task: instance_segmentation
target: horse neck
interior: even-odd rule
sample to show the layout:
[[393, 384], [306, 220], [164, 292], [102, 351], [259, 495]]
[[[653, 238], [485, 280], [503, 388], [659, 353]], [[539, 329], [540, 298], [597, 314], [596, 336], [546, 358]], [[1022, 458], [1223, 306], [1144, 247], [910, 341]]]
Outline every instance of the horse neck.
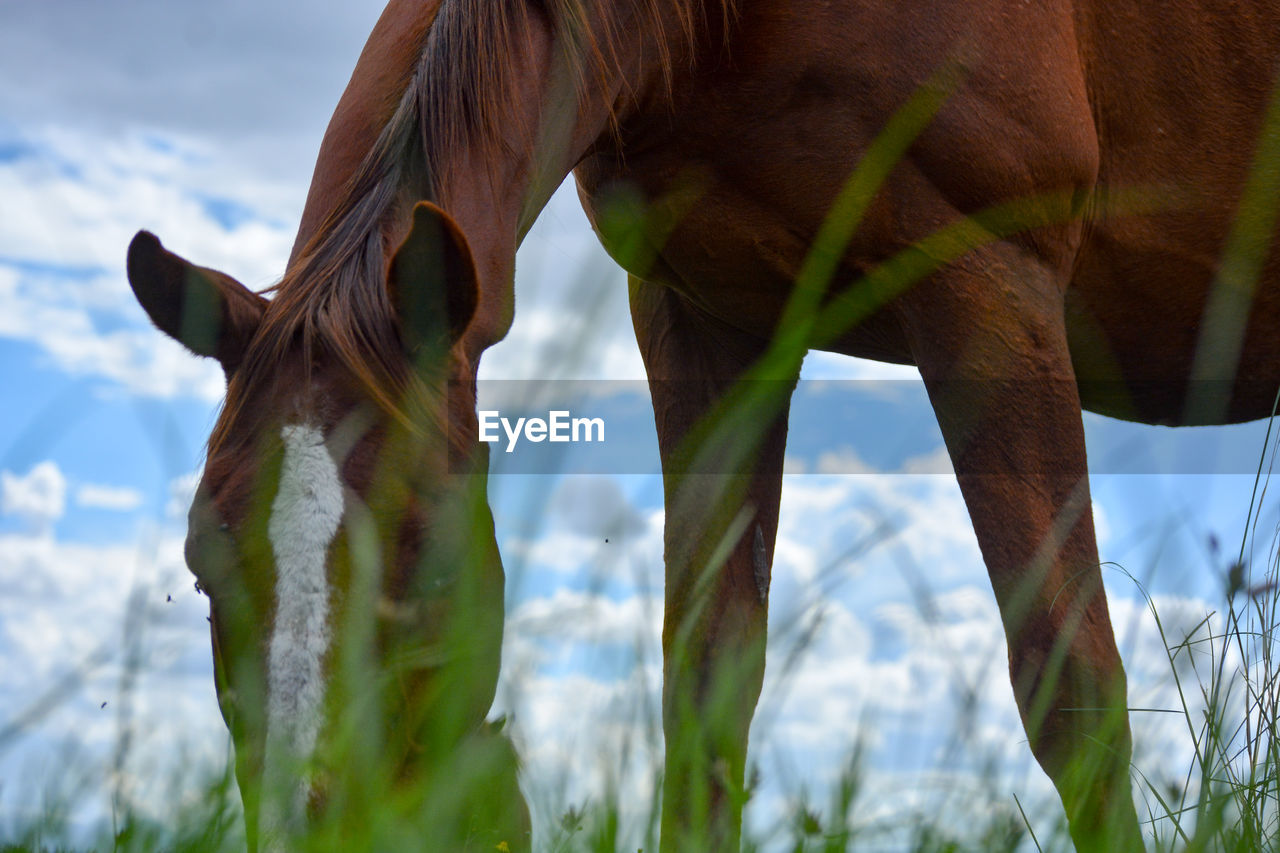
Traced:
[[430, 27], [443, 0], [391, 0], [377, 21], [326, 129], [318, 154], [299, 227], [288, 263], [291, 267], [344, 196], [349, 182], [391, 118], [412, 75]]
[[592, 145], [608, 130], [611, 116], [607, 100], [597, 94], [581, 99], [551, 34], [539, 19], [528, 43], [511, 45], [519, 71], [514, 77], [515, 90], [507, 100], [506, 113], [497, 124], [504, 134], [493, 144], [478, 143], [452, 155], [437, 168], [438, 203], [457, 220], [468, 240], [478, 272], [480, 299], [476, 317], [463, 344], [475, 355], [505, 336], [513, 317], [513, 280], [516, 248], [555, 190]]
[[[478, 140], [432, 163], [435, 200], [456, 219], [468, 238], [479, 276], [480, 300], [477, 316], [463, 344], [474, 364], [483, 349], [504, 337], [512, 319], [512, 288], [515, 248], [551, 195], [585, 153], [620, 118], [612, 111], [624, 92], [634, 98], [657, 73], [641, 68], [642, 43], [619, 45], [616, 79], [592, 79], [593, 92], [580, 93], [554, 34], [541, 14], [532, 14], [527, 32], [511, 34], [508, 45], [484, 45], [484, 50], [503, 51], [514, 62], [513, 91], [502, 97], [497, 140]], [[364, 157], [373, 146], [404, 92], [440, 4], [415, 0], [392, 0], [374, 29], [324, 136], [290, 264], [322, 225]], [[415, 201], [428, 195], [425, 187], [404, 186], [397, 206], [406, 212]], [[397, 245], [409, 223], [406, 215], [389, 220], [387, 245]]]

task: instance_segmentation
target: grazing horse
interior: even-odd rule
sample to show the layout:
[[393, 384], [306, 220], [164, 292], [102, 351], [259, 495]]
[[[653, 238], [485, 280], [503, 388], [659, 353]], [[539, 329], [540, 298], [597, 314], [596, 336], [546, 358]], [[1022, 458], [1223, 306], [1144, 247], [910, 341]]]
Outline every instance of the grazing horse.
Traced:
[[[630, 273], [631, 314], [653, 394], [667, 499], [663, 714], [667, 747], [661, 831], [664, 851], [733, 849], [739, 840], [748, 729], [760, 688], [790, 389], [807, 347], [919, 366], [969, 509], [1007, 634], [1011, 680], [1032, 751], [1059, 791], [1079, 850], [1141, 849], [1141, 834], [1130, 791], [1126, 686], [1100, 581], [1080, 409], [1151, 423], [1227, 423], [1268, 415], [1280, 374], [1280, 261], [1267, 250], [1275, 229], [1274, 162], [1253, 163], [1260, 136], [1273, 148], [1280, 121], [1265, 120], [1280, 48], [1280, 5], [1262, 0], [1042, 0], [830, 0], [392, 0], [373, 31], [325, 135], [290, 263], [271, 300], [169, 253], [147, 232], [129, 246], [128, 275], [139, 300], [160, 329], [225, 368], [228, 392], [190, 518], [187, 560], [209, 594], [219, 697], [234, 737], [252, 844], [272, 845], [309, 819], [324, 820], [360, 792], [365, 745], [392, 763], [392, 777], [457, 790], [455, 823], [497, 827], [511, 846], [528, 843], [510, 747], [482, 723], [494, 694], [501, 638], [503, 577], [485, 497], [486, 446], [477, 441], [475, 378], [481, 353], [509, 331], [515, 249], [553, 190], [572, 170], [585, 208], [606, 247]], [[353, 688], [375, 660], [376, 702]], [[770, 386], [766, 400], [740, 389]]]

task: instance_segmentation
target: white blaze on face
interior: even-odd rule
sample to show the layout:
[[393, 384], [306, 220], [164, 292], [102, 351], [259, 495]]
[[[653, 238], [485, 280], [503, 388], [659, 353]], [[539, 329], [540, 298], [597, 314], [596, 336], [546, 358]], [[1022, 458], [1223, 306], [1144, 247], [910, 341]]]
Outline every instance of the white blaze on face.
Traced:
[[322, 723], [325, 688], [323, 665], [330, 639], [328, 586], [325, 560], [343, 514], [343, 488], [336, 465], [326, 448], [321, 430], [309, 425], [293, 425], [282, 428], [284, 451], [278, 490], [272, 506], [268, 529], [276, 567], [276, 606], [269, 651], [268, 672], [268, 713], [263, 785], [261, 833], [264, 848], [271, 849], [279, 842], [282, 830], [298, 828], [304, 816], [311, 785], [301, 767], [313, 754]]

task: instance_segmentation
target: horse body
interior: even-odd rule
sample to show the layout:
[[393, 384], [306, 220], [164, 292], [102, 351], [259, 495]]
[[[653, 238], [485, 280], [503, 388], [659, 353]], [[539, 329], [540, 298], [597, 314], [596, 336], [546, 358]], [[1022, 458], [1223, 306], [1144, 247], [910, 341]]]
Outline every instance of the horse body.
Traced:
[[[635, 182], [649, 200], [660, 200], [682, 181], [696, 183], [701, 193], [664, 244], [657, 269], [634, 270], [682, 293], [709, 313], [739, 328], [769, 338], [833, 197], [873, 138], [947, 56], [971, 55], [966, 80], [912, 147], [850, 245], [838, 278], [847, 283], [958, 218], [997, 204], [1063, 189], [1076, 191], [1074, 221], [1058, 235], [1035, 231], [1018, 237], [1029, 252], [1065, 254], [1066, 326], [1076, 373], [1083, 380], [1135, 379], [1127, 406], [1099, 393], [1084, 408], [1148, 423], [1180, 423], [1189, 418], [1182, 393], [1166, 383], [1190, 380], [1199, 327], [1249, 172], [1274, 74], [1280, 13], [1270, 3], [1227, 9], [1216, 3], [1181, 3], [1162, 8], [1157, 27], [1139, 3], [996, 4], [983, 16], [966, 3], [929, 4], [927, 25], [900, 4], [777, 4], [743, 7], [728, 59], [709, 71], [701, 67], [676, 83], [674, 108], [659, 106], [624, 126], [623, 144], [590, 154], [576, 171], [588, 210], [619, 181]], [[1275, 350], [1262, 331], [1276, 327], [1280, 258], [1273, 257], [1260, 278], [1239, 374], [1262, 385], [1276, 377]], [[876, 360], [915, 363], [899, 314], [910, 310], [909, 299], [845, 333], [827, 349]], [[1097, 210], [1097, 196], [1114, 187], [1143, 187], [1170, 193], [1169, 210], [1135, 217]], [[1210, 422], [1244, 421], [1269, 414], [1273, 396], [1263, 389]]]
[[[1232, 282], [1222, 274], [1229, 238], [1249, 175], [1265, 164], [1255, 164], [1265, 112], [1276, 82], [1278, 9], [1271, 3], [1232, 4], [1205, 2], [1173, 4], [1160, 10], [1158, 27], [1139, 4], [1096, 4], [1089, 18], [1090, 86], [1100, 151], [1097, 187], [1161, 186], [1178, 198], [1167, 211], [1140, 217], [1117, 216], [1093, 225], [1080, 248], [1067, 305], [1073, 356], [1085, 390], [1091, 381], [1122, 375], [1130, 382], [1131, 405], [1117, 405], [1108, 396], [1089, 408], [1118, 417], [1166, 424], [1235, 422], [1268, 416], [1274, 401], [1277, 354], [1269, 333], [1280, 320], [1280, 256], [1260, 248], [1265, 261], [1254, 282]], [[1241, 343], [1234, 400], [1205, 412], [1182, 395], [1179, 380], [1220, 381], [1227, 378], [1206, 367], [1223, 341], [1204, 336], [1211, 289], [1221, 281], [1224, 289], [1255, 288], [1242, 294], [1246, 307], [1232, 328], [1207, 331]], [[1196, 357], [1208, 357], [1205, 370], [1195, 370]]]
[[[290, 455], [327, 448], [344, 487], [343, 522], [325, 542], [332, 607], [320, 647], [428, 661], [393, 670], [392, 709], [373, 747], [395, 755], [399, 774], [447, 781], [479, 739], [494, 689], [502, 627], [502, 574], [483, 488], [488, 459], [476, 439], [475, 376], [480, 357], [511, 325], [514, 249], [553, 189], [570, 170], [605, 245], [631, 273], [631, 309], [653, 396], [667, 493], [663, 849], [729, 849], [736, 844], [743, 800], [747, 734], [763, 676], [766, 613], [787, 425], [787, 393], [777, 394], [733, 463], [703, 468], [690, 436], [761, 362], [784, 393], [797, 379], [801, 353], [768, 362], [826, 223], [850, 176], [920, 90], [945, 90], [902, 147], [835, 256], [804, 343], [839, 352], [920, 366], [989, 569], [1009, 642], [1011, 678], [1033, 751], [1060, 791], [1078, 848], [1138, 849], [1140, 833], [1129, 792], [1125, 683], [1102, 592], [1089, 498], [1080, 408], [1151, 422], [1222, 422], [1266, 415], [1279, 377], [1277, 259], [1263, 264], [1255, 285], [1221, 277], [1222, 259], [1247, 183], [1279, 52], [1280, 10], [1267, 3], [1174, 2], [1153, 13], [1138, 2], [930, 3], [675, 2], [392, 0], [370, 38], [325, 137], [287, 274], [269, 303], [218, 273], [189, 265], [143, 235], [130, 247], [130, 283], [159, 327], [225, 367], [230, 387], [191, 520], [188, 561], [211, 595], [215, 659], [254, 843], [255, 791], [273, 749], [268, 696], [283, 679], [269, 670], [286, 566], [273, 497], [286, 490]], [[324, 776], [360, 770], [325, 767], [296, 801], [271, 803], [270, 832], [324, 806]], [[637, 200], [648, 224], [637, 234], [611, 231], [609, 210], [621, 199]], [[322, 653], [327, 708], [342, 707], [341, 654]], [[499, 768], [485, 790], [518, 801], [512, 768]], [[958, 242], [929, 242], [971, 215], [978, 224]], [[492, 818], [503, 832], [518, 832], [522, 806]], [[983, 213], [1003, 206], [1026, 222], [1013, 229]], [[361, 609], [378, 611], [376, 629], [350, 628]], [[494, 809], [492, 796], [456, 803], [458, 811]], [[903, 281], [875, 277], [906, 257]], [[214, 331], [190, 328], [191, 316], [217, 318]], [[436, 732], [435, 752], [419, 748], [423, 732]], [[1136, 187], [1133, 210], [1115, 198]]]

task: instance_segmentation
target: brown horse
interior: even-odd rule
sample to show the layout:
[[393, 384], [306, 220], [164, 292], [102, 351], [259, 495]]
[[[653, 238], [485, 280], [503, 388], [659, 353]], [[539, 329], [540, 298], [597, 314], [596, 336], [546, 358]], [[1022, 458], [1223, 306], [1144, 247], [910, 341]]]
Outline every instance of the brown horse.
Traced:
[[[1264, 122], [1280, 49], [1280, 5], [1262, 0], [1095, 0], [886, 2], [882, 0], [392, 0], [374, 30], [327, 129], [291, 261], [271, 300], [167, 252], [145, 232], [129, 247], [129, 281], [158, 327], [224, 367], [229, 386], [191, 518], [187, 560], [210, 595], [219, 692], [235, 741], [252, 843], [269, 843], [367, 783], [356, 764], [325, 763], [325, 743], [364, 736], [406, 776], [447, 785], [496, 755], [453, 819], [490, 821], [516, 845], [523, 819], [509, 751], [483, 724], [497, 677], [504, 581], [485, 500], [486, 446], [476, 441], [475, 378], [479, 358], [511, 325], [514, 250], [552, 191], [570, 171], [605, 245], [630, 272], [633, 321], [651, 383], [667, 489], [663, 850], [733, 849], [740, 830], [747, 734], [764, 669], [765, 624], [787, 419], [787, 393], [761, 400], [738, 393], [747, 375], [789, 390], [806, 346], [920, 367], [981, 545], [1007, 634], [1012, 682], [1033, 753], [1059, 790], [1078, 849], [1140, 849], [1140, 831], [1130, 793], [1125, 681], [1103, 594], [1091, 516], [1080, 408], [1155, 423], [1225, 423], [1268, 415], [1280, 374], [1280, 261], [1267, 252], [1275, 232], [1273, 162], [1252, 168]], [[345, 671], [382, 659], [379, 725], [344, 727]], [[730, 450], [704, 416], [718, 408], [746, 437]], [[617, 226], [617, 198], [641, 201], [641, 225]]]

